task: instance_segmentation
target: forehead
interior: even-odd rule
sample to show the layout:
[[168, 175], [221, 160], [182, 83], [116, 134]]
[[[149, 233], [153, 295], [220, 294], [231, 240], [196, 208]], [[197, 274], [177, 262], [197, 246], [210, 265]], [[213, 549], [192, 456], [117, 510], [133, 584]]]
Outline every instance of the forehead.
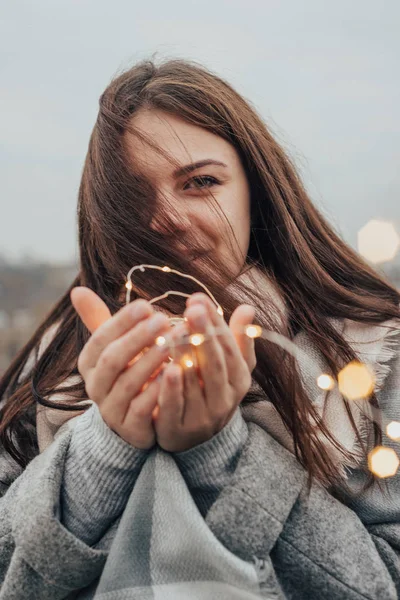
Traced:
[[[217, 159], [233, 167], [238, 161], [238, 156], [234, 147], [222, 138], [203, 128], [189, 123], [178, 117], [162, 111], [151, 110], [147, 111], [138, 111], [132, 120], [132, 125], [169, 153], [181, 166], [209, 158]], [[156, 177], [171, 171], [177, 168], [158, 152], [129, 132], [125, 132], [124, 137], [125, 146], [131, 160], [138, 167], [149, 176]]]

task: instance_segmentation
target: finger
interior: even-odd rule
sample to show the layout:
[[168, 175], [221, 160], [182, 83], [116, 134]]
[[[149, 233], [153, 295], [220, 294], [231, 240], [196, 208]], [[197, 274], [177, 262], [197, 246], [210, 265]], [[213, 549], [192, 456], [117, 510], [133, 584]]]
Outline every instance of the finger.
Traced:
[[191, 294], [187, 300], [186, 301], [186, 306], [189, 307], [192, 305], [197, 304], [203, 304], [207, 306], [208, 307], [213, 308], [216, 312], [216, 305], [212, 300], [206, 293], [202, 292], [197, 292], [192, 294]]
[[255, 308], [252, 306], [243, 304], [236, 308], [231, 317], [229, 322], [229, 326], [233, 333], [241, 353], [248, 367], [251, 374], [254, 369], [257, 362], [255, 350], [255, 343], [254, 338], [250, 338], [245, 332], [246, 326], [254, 322]]
[[[179, 364], [182, 368], [183, 388], [184, 405], [182, 421], [185, 425], [198, 422], [205, 409], [204, 381], [199, 367], [198, 358], [195, 347], [189, 343], [189, 329], [187, 324], [181, 324], [173, 328], [171, 335], [173, 346], [173, 352], [174, 362]], [[192, 364], [188, 363], [190, 360]]]
[[[254, 339], [247, 336], [245, 332], [245, 327], [253, 322], [255, 314], [255, 308], [250, 305], [243, 304], [236, 308], [229, 321], [229, 327], [233, 334], [242, 355], [249, 368], [251, 374], [256, 365], [256, 359]], [[199, 292], [191, 295], [187, 302], [187, 306], [191, 306], [197, 304], [202, 303], [208, 308], [212, 321], [216, 327], [223, 327], [225, 320], [222, 316], [217, 313], [215, 305], [207, 294]]]
[[218, 333], [221, 329], [223, 333], [227, 333], [229, 330], [228, 326], [223, 316], [218, 313], [216, 309], [216, 305], [212, 301], [209, 296], [203, 293], [195, 293], [190, 296], [186, 303], [188, 307], [197, 305], [201, 305], [206, 307], [209, 316], [214, 326], [218, 331]]
[[176, 363], [170, 363], [165, 369], [162, 376], [158, 400], [159, 407], [154, 424], [157, 436], [160, 442], [169, 438], [172, 432], [176, 431], [183, 424], [184, 408], [183, 383], [183, 378], [182, 367]]
[[179, 363], [182, 367], [185, 375], [185, 371], [196, 371], [197, 365], [197, 359], [194, 348], [189, 339], [190, 334], [190, 330], [186, 322], [175, 326], [173, 328], [170, 335], [170, 347], [171, 345], [170, 355], [175, 363]]
[[205, 335], [205, 341], [196, 348], [199, 368], [204, 384], [205, 403], [212, 412], [218, 412], [219, 406], [219, 401], [223, 395], [223, 390], [228, 381], [228, 376], [224, 353], [218, 340], [214, 333], [214, 327], [208, 315], [207, 309], [199, 303], [186, 309], [185, 314], [191, 332], [196, 333], [201, 333]]
[[217, 313], [216, 307], [209, 297], [202, 293], [193, 294], [190, 299], [193, 299], [189, 306], [200, 305], [206, 306], [210, 318], [216, 330], [219, 342], [224, 349], [228, 357], [234, 360], [239, 358], [240, 354], [240, 350], [236, 342], [236, 340], [232, 330], [228, 325], [223, 317]]
[[153, 314], [153, 309], [149, 303], [142, 299], [138, 299], [121, 309], [97, 328], [84, 347], [79, 357], [78, 366], [80, 373], [84, 376], [87, 371], [95, 366], [103, 350], [113, 341], [133, 328], [138, 323]]
[[[101, 354], [95, 368], [88, 374], [86, 388], [92, 399], [99, 401], [110, 394], [123, 404], [129, 401], [138, 394], [143, 385], [154, 371], [168, 357], [168, 348], [164, 346], [160, 347], [154, 344], [155, 337], [171, 329], [167, 316], [158, 312], [151, 317], [140, 322], [132, 329], [122, 336], [109, 343]], [[128, 368], [127, 365], [131, 358], [137, 355], [147, 347], [152, 347]]]
[[137, 396], [128, 404], [124, 413], [118, 413], [115, 409], [112, 402], [102, 408], [102, 414], [104, 419], [112, 429], [117, 428], [124, 438], [137, 448], [149, 448], [149, 440], [154, 432], [152, 417], [153, 412], [156, 408], [160, 389], [160, 381], [154, 380]]
[[104, 322], [111, 318], [111, 312], [103, 300], [91, 289], [83, 286], [79, 286], [72, 289], [70, 296], [72, 304], [82, 320], [84, 324], [89, 330], [92, 333]]
[[202, 304], [207, 307], [209, 315], [218, 333], [218, 340], [223, 350], [227, 367], [228, 381], [241, 399], [247, 392], [251, 384], [251, 380], [249, 368], [241, 353], [233, 332], [222, 316], [217, 313], [216, 308], [207, 296], [203, 294], [199, 294], [191, 306]]

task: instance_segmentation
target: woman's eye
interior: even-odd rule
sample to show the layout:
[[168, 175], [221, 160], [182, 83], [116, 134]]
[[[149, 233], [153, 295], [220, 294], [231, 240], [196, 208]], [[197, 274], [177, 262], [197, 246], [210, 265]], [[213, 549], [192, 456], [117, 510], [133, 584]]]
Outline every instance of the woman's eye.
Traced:
[[193, 187], [197, 189], [197, 188], [210, 187], [219, 183], [214, 177], [208, 176], [198, 176], [193, 178], [185, 185], [184, 189], [188, 189], [188, 185], [192, 182], [194, 182], [194, 186]]

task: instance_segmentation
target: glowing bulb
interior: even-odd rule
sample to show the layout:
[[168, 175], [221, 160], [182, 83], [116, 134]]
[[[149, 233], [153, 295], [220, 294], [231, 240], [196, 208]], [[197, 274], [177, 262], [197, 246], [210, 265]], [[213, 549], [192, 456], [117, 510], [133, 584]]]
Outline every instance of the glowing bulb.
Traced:
[[334, 388], [335, 384], [334, 380], [330, 375], [326, 374], [321, 374], [317, 379], [317, 384], [321, 389], [326, 390], [330, 390]]
[[386, 432], [388, 436], [389, 437], [394, 440], [399, 440], [400, 438], [400, 422], [394, 421], [393, 421], [388, 424], [386, 428]]
[[128, 290], [132, 290], [133, 286], [132, 281], [131, 282], [130, 280], [126, 282], [125, 286]]
[[381, 478], [390, 477], [396, 474], [400, 462], [396, 453], [393, 449], [380, 446], [378, 446], [368, 454], [368, 463], [370, 471]]
[[357, 361], [352, 361], [338, 373], [338, 386], [341, 393], [349, 400], [353, 400], [367, 398], [373, 392], [375, 380], [374, 376], [369, 367], [366, 365]]
[[204, 335], [200, 334], [194, 334], [190, 336], [190, 342], [192, 345], [197, 346], [201, 345], [204, 341], [205, 338]]
[[185, 366], [187, 366], [189, 368], [193, 367], [193, 361], [189, 359], [185, 359], [184, 362]]
[[260, 337], [262, 333], [262, 329], [260, 326], [256, 325], [247, 325], [245, 329], [245, 333], [249, 338], [253, 338]]
[[158, 336], [155, 341], [155, 344], [160, 347], [164, 346], [166, 343], [166, 338], [162, 336]]
[[223, 310], [221, 306], [218, 306], [217, 311], [218, 314], [222, 316], [224, 315]]
[[392, 223], [384, 221], [372, 219], [358, 232], [358, 249], [361, 255], [371, 262], [376, 263], [380, 263], [392, 260], [395, 256], [400, 246], [400, 238]]
[[170, 272], [171, 271], [170, 267], [166, 266], [164, 266], [163, 268], [162, 266], [162, 271], [166, 272]]

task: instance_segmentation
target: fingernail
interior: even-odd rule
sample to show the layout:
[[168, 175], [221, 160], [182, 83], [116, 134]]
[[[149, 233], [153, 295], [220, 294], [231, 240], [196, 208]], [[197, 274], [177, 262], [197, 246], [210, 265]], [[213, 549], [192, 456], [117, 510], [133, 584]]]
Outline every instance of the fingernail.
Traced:
[[207, 307], [209, 303], [208, 302], [207, 297], [203, 296], [195, 296], [197, 297], [193, 297], [189, 298], [187, 304], [191, 306], [197, 305], [201, 305]]
[[141, 304], [136, 304], [132, 306], [132, 314], [135, 319], [141, 319], [150, 314], [149, 306], [147, 304], [139, 303]]
[[158, 332], [162, 325], [164, 325], [167, 323], [167, 319], [165, 315], [161, 314], [156, 314], [150, 318], [147, 324], [147, 328], [149, 332], [153, 334]]
[[199, 305], [197, 309], [196, 313], [194, 313], [192, 319], [195, 326], [198, 327], [205, 328], [207, 323], [207, 310]]

